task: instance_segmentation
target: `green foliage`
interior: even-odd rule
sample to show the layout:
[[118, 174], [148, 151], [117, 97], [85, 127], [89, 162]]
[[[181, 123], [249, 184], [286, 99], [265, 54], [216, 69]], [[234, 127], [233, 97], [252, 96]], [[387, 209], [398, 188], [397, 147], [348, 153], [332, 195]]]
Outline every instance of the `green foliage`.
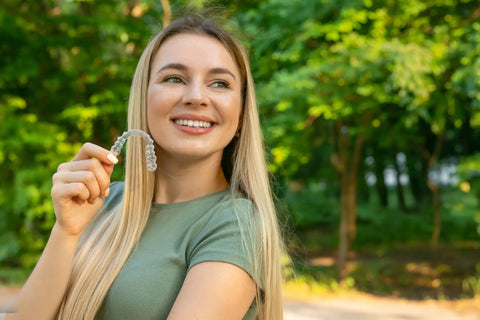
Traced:
[[[461, 183], [468, 181], [470, 192], [442, 188], [443, 224], [448, 226], [441, 235], [443, 241], [475, 238], [471, 223], [476, 215], [479, 222], [480, 183], [475, 172], [479, 171], [480, 109], [480, 24], [478, 20], [478, 0], [451, 1], [334, 0], [308, 1], [275, 0], [219, 1], [211, 3], [225, 6], [224, 14], [244, 34], [250, 53], [264, 131], [272, 161], [269, 168], [281, 180], [290, 183], [282, 195], [297, 230], [322, 231], [322, 236], [314, 236], [308, 244], [313, 248], [333, 247], [337, 240], [339, 213], [340, 176], [331, 164], [338, 149], [339, 129], [353, 138], [364, 132], [366, 137], [364, 158], [373, 158], [371, 167], [362, 163], [359, 173], [358, 247], [383, 242], [419, 242], [428, 239], [432, 224], [430, 200], [425, 184], [414, 190], [414, 180], [425, 180], [428, 156], [432, 154], [439, 136], [446, 136], [438, 161], [463, 158], [458, 170]], [[95, 1], [5, 0], [0, 8], [0, 143], [0, 264], [32, 267], [42, 249], [55, 218], [50, 200], [51, 177], [59, 163], [69, 160], [84, 142], [91, 141], [108, 148], [125, 127], [126, 109], [131, 78], [140, 55], [151, 34], [161, 26], [163, 14], [160, 1]], [[395, 167], [396, 157], [401, 151], [408, 161], [403, 172], [411, 179], [404, 189], [416, 196], [408, 214], [391, 204], [386, 207], [374, 200], [379, 186], [367, 186], [363, 178], [377, 165], [376, 179], [380, 181], [386, 168]], [[189, 1], [170, 1], [174, 12]], [[121, 167], [114, 171], [114, 179], [122, 179]], [[195, 0], [193, 6], [204, 7], [205, 2]], [[391, 186], [389, 199], [397, 192]]]
[[11, 268], [2, 268], [4, 267], [0, 268], [0, 285], [13, 286], [19, 286], [23, 285], [28, 277], [32, 270], [31, 269]]
[[[321, 294], [337, 294], [350, 291], [355, 290], [355, 279], [352, 277], [348, 277], [340, 284], [337, 279], [337, 275], [335, 269], [330, 267], [313, 267], [297, 262], [294, 267], [293, 276], [289, 278], [286, 284], [286, 292], [293, 293], [298, 296], [306, 293], [310, 295]], [[308, 292], [298, 292], [302, 290]]]
[[304, 227], [325, 225], [333, 226], [338, 223], [338, 215], [339, 205], [338, 201], [334, 196], [326, 194], [326, 183], [310, 184], [305, 191], [289, 192], [285, 199], [289, 205], [289, 210], [293, 216], [293, 221], [296, 226], [301, 228]]
[[[354, 249], [373, 248], [379, 245], [394, 245], [400, 243], [418, 244], [426, 242], [430, 239], [432, 228], [432, 218], [431, 209], [427, 207], [407, 214], [395, 207], [386, 209], [373, 202], [360, 203], [358, 207], [358, 214], [357, 237], [354, 244]], [[311, 252], [316, 252], [320, 253], [326, 250], [334, 249], [337, 245], [338, 211], [338, 203], [334, 197], [325, 196], [325, 192], [315, 186], [301, 192], [297, 192], [287, 195], [286, 201], [290, 204], [290, 209], [295, 227], [299, 232], [300, 244], [293, 245], [294, 250], [303, 245], [309, 248]], [[443, 230], [440, 240], [447, 243], [465, 240], [478, 240], [477, 228], [473, 222], [478, 212], [477, 200], [472, 193], [466, 193], [452, 187], [443, 190], [442, 220]], [[392, 197], [394, 190], [389, 190]]]
[[432, 252], [428, 245], [415, 245], [403, 243], [396, 245], [377, 245], [375, 249], [367, 248], [357, 250], [351, 255], [349, 265], [350, 273], [342, 287], [338, 282], [334, 263], [335, 254], [324, 250], [321, 255], [307, 259], [294, 259], [296, 276], [288, 281], [286, 287], [287, 294], [310, 294], [340, 293], [345, 290], [360, 292], [365, 292], [371, 295], [420, 300], [427, 299], [455, 299], [472, 297], [479, 284], [478, 245], [474, 243], [465, 243], [444, 245], [437, 251]]
[[472, 276], [468, 277], [463, 280], [462, 285], [464, 291], [469, 294], [473, 294], [477, 298], [480, 294], [480, 264], [477, 264], [475, 268], [476, 270], [476, 274]]
[[[379, 191], [365, 188], [363, 167], [357, 177], [366, 203], [358, 203], [358, 235], [355, 241], [356, 245], [384, 242], [428, 240], [432, 230], [430, 190], [426, 186], [428, 171], [434, 163], [478, 152], [479, 131], [474, 130], [478, 117], [478, 86], [480, 75], [476, 61], [480, 56], [478, 41], [478, 3], [474, 1], [310, 1], [271, 0], [262, 2], [257, 9], [237, 14], [238, 24], [251, 35], [252, 67], [257, 84], [265, 133], [271, 147], [272, 160], [271, 170], [300, 185], [325, 183], [324, 191], [287, 192], [287, 198], [298, 229], [312, 228], [336, 230], [339, 214], [339, 193], [325, 192], [339, 189], [340, 179], [330, 162], [338, 158], [340, 134], [350, 135], [352, 141], [362, 133], [366, 136], [365, 147], [376, 166], [380, 167], [375, 173], [377, 181], [382, 180], [385, 168], [397, 168], [396, 156], [401, 152], [407, 157], [408, 166], [403, 171], [412, 183], [403, 188], [416, 196], [409, 215], [393, 208], [387, 208], [369, 200], [368, 195]], [[443, 225], [450, 227], [441, 234], [444, 241], [463, 237], [472, 238], [472, 220], [475, 215], [471, 209], [460, 210], [448, 198], [456, 191], [442, 189], [442, 200], [446, 199], [443, 212]], [[347, 160], [353, 153], [353, 141], [347, 154]], [[322, 245], [309, 243], [316, 249]]]
[[458, 167], [458, 172], [460, 183], [465, 182], [471, 182], [473, 183], [480, 178], [480, 153], [479, 153], [463, 158]]
[[1, 242], [0, 260], [10, 260], [14, 261], [13, 256], [18, 258], [23, 262], [15, 261], [29, 266], [36, 261], [36, 255], [32, 260], [28, 256], [21, 256], [27, 249], [37, 251], [42, 249], [44, 245], [44, 238], [53, 224], [54, 218], [52, 206], [49, 196], [51, 184], [51, 176], [60, 162], [65, 161], [72, 155], [77, 145], [66, 142], [67, 137], [57, 125], [39, 120], [36, 114], [28, 112], [25, 101], [21, 98], [9, 96], [4, 101], [0, 100], [0, 119], [4, 125], [0, 127], [0, 162], [1, 166], [0, 179], [6, 184], [0, 190], [0, 218]]
[[475, 220], [478, 226], [477, 230], [480, 235], [480, 152], [470, 156], [462, 159], [458, 167], [459, 182], [459, 186], [462, 191], [466, 193], [471, 193], [475, 197], [476, 203], [476, 213]]
[[[388, 2], [372, 1], [327, 1], [306, 3], [299, 1], [266, 1], [260, 5], [257, 14], [251, 12], [243, 16], [245, 29], [253, 34], [262, 34], [252, 40], [254, 71], [260, 85], [259, 95], [264, 109], [267, 136], [273, 144], [274, 171], [282, 167], [289, 176], [304, 166], [313, 166], [311, 153], [320, 145], [326, 143], [333, 127], [329, 122], [342, 121], [352, 135], [367, 130], [369, 137], [381, 138], [381, 143], [390, 145], [412, 140], [417, 145], [425, 143], [422, 139], [420, 119], [428, 123], [431, 133], [439, 134], [449, 126], [461, 125], [463, 119], [478, 102], [477, 91], [478, 78], [477, 67], [456, 64], [459, 58], [465, 62], [475, 61], [479, 57], [477, 22], [470, 23], [475, 17], [469, 13], [476, 6], [472, 0], [460, 3], [427, 1]], [[373, 122], [364, 124], [361, 120], [364, 113], [371, 113]], [[387, 133], [397, 127], [395, 136]]]
[[[59, 164], [70, 160], [84, 142], [91, 141], [108, 148], [125, 127], [126, 108], [131, 78], [139, 56], [149, 36], [162, 22], [156, 18], [159, 13], [150, 6], [142, 4], [141, 15], [133, 13], [134, 8], [122, 2], [20, 1], [3, 1], [0, 11], [0, 37], [4, 40], [0, 46], [0, 167], [0, 262], [7, 265], [29, 267], [35, 264], [48, 236], [55, 219], [50, 198], [51, 178]], [[113, 176], [121, 179], [121, 172], [117, 169]]]

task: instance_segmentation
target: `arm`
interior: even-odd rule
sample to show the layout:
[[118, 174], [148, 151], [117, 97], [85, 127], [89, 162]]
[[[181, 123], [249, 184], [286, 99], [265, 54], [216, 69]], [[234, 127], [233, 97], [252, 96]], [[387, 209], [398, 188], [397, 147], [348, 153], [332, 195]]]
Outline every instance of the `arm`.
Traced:
[[87, 143], [80, 150], [71, 162], [62, 164], [58, 168], [57, 173], [53, 176], [52, 199], [57, 220], [53, 228], [46, 246], [35, 268], [20, 292], [15, 307], [18, 313], [9, 315], [5, 318], [18, 320], [29, 319], [47, 320], [54, 318], [63, 299], [70, 275], [76, 246], [83, 232], [95, 215], [100, 209], [109, 190], [110, 180], [115, 158], [108, 158], [109, 151], [98, 146]]
[[189, 319], [208, 320], [236, 319], [241, 320], [246, 313], [255, 296], [256, 288], [254, 280], [241, 268], [226, 262], [207, 261], [198, 264], [191, 268], [186, 277], [178, 296], [168, 317], [168, 320], [185, 320]]
[[35, 268], [19, 294], [17, 302], [14, 308], [18, 313], [7, 315], [6, 319], [53, 319], [56, 313], [64, 294], [70, 273], [75, 249], [78, 239], [67, 234], [56, 223], [52, 229], [50, 237], [44, 250]]

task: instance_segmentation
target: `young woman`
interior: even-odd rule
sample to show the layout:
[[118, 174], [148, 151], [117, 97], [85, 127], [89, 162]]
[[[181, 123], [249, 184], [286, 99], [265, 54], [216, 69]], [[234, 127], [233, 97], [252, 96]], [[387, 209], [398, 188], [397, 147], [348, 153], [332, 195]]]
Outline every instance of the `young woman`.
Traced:
[[282, 247], [267, 172], [252, 79], [247, 57], [243, 48], [231, 35], [214, 22], [196, 15], [190, 15], [177, 20], [152, 38], [139, 61], [133, 80], [129, 101], [128, 128], [144, 130], [154, 138], [158, 166], [155, 172], [147, 172], [144, 140], [134, 137], [129, 139], [126, 154], [125, 182], [110, 184], [110, 176], [117, 159], [111, 152], [97, 145], [86, 143], [70, 163], [61, 164], [53, 177], [52, 198], [57, 219], [40, 260], [20, 293], [17, 306], [18, 312], [6, 319], [223, 319], [282, 319], [281, 267], [280, 258]]

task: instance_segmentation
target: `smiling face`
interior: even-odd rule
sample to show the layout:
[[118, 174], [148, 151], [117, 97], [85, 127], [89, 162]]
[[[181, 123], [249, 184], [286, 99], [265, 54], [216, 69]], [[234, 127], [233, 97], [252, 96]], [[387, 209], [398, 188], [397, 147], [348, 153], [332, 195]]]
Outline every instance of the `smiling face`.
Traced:
[[148, 125], [151, 133], [159, 148], [160, 157], [165, 156], [186, 159], [198, 159], [212, 156], [221, 160], [222, 152], [233, 137], [238, 127], [242, 104], [241, 94], [242, 86], [242, 81], [238, 67], [232, 56], [220, 41], [211, 36], [191, 33], [182, 33], [170, 37], [164, 41], [155, 55], [152, 65], [147, 95], [147, 111]]

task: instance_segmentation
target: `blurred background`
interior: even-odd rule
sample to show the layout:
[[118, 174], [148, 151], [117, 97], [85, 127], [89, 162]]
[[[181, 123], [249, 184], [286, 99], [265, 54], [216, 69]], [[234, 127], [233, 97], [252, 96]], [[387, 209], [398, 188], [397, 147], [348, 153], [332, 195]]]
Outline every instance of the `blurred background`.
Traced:
[[[465, 300], [480, 301], [480, 2], [476, 0], [236, 0], [232, 1], [76, 0], [3, 0], [0, 6], [0, 286], [20, 286], [39, 258], [55, 219], [50, 197], [51, 177], [60, 163], [70, 160], [84, 142], [90, 141], [109, 148], [126, 127], [126, 111], [130, 82], [138, 59], [149, 38], [186, 4], [196, 7], [215, 6], [240, 34], [250, 54], [275, 193], [288, 249], [286, 296], [295, 297], [353, 292], [408, 299]], [[123, 173], [121, 165], [115, 169], [113, 180], [121, 180]]]

